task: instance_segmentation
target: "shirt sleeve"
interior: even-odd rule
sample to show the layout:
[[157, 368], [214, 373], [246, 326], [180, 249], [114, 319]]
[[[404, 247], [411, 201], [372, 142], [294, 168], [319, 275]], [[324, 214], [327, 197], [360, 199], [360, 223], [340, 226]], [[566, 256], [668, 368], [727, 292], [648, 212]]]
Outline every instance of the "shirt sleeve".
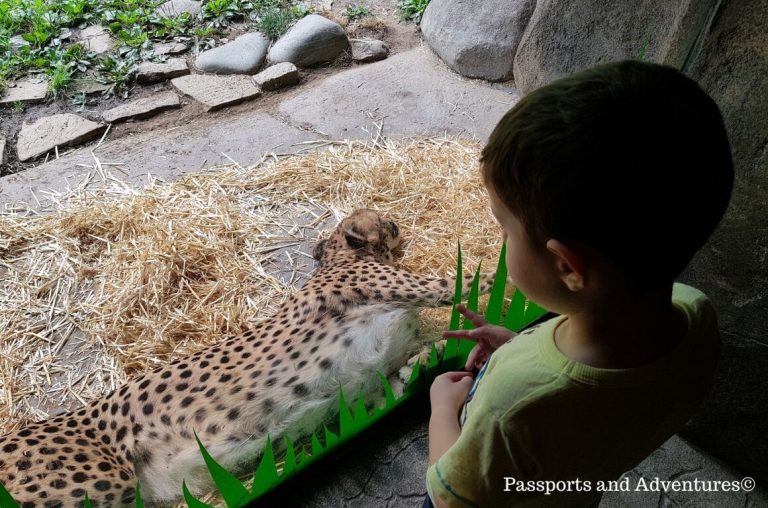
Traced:
[[526, 445], [526, 429], [511, 422], [488, 413], [468, 418], [456, 443], [434, 464], [427, 469], [427, 491], [434, 502], [438, 496], [451, 507], [467, 508], [500, 506], [500, 501], [505, 505], [523, 500], [513, 489], [508, 489], [508, 477], [518, 480], [538, 477], [539, 468]]

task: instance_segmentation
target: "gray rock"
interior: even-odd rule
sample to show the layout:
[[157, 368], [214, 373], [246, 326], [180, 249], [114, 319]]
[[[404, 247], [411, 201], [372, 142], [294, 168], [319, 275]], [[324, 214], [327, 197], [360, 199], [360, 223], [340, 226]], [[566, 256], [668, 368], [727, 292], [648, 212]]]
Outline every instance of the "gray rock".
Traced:
[[273, 90], [293, 85], [299, 82], [300, 78], [298, 70], [295, 65], [289, 62], [283, 62], [272, 66], [254, 76], [254, 81], [264, 90]]
[[86, 50], [94, 52], [98, 55], [105, 54], [115, 48], [116, 44], [110, 33], [105, 27], [97, 25], [93, 25], [82, 30], [79, 34], [76, 40], [82, 44]]
[[186, 44], [179, 42], [169, 42], [167, 43], [155, 43], [153, 48], [156, 55], [175, 55], [186, 52], [188, 48]]
[[200, 70], [206, 72], [224, 74], [251, 74], [257, 71], [264, 62], [270, 42], [268, 38], [259, 32], [254, 32], [242, 35], [234, 40], [216, 48], [200, 53], [195, 62], [195, 67]]
[[6, 145], [6, 140], [4, 137], [0, 137], [0, 167], [1, 167], [5, 164], [6, 160], [6, 155], [5, 151]]
[[269, 52], [270, 63], [290, 62], [300, 67], [326, 62], [332, 60], [349, 48], [349, 42], [345, 31], [341, 25], [319, 15], [313, 14], [303, 18], [272, 46]]
[[13, 103], [18, 101], [26, 103], [37, 103], [41, 102], [46, 98], [48, 89], [48, 84], [45, 80], [38, 82], [28, 79], [17, 81], [18, 82], [9, 83], [4, 94], [0, 99], [0, 104], [6, 104]]
[[43, 117], [30, 124], [23, 125], [18, 135], [17, 148], [18, 157], [20, 161], [27, 161], [44, 154], [56, 147], [70, 146], [82, 143], [97, 137], [106, 129], [105, 125], [93, 122], [74, 114], [67, 113]]
[[623, 508], [647, 506], [730, 507], [745, 506], [768, 506], [768, 497], [763, 489], [759, 487], [751, 492], [728, 490], [721, 488], [714, 488], [684, 491], [682, 487], [671, 488], [662, 494], [657, 488], [649, 488], [654, 480], [689, 482], [725, 482], [739, 483], [744, 476], [718, 462], [715, 458], [696, 448], [675, 434], [633, 469], [622, 476], [621, 480], [628, 491], [609, 491], [604, 494], [599, 508]]
[[103, 92], [110, 89], [111, 85], [99, 82], [93, 74], [89, 74], [79, 78], [73, 79], [71, 89], [72, 93], [83, 93], [88, 95]]
[[134, 119], [141, 119], [153, 116], [163, 111], [181, 107], [179, 96], [175, 93], [170, 91], [160, 93], [155, 95], [126, 103], [106, 111], [102, 113], [102, 117], [105, 122], [112, 123]]
[[650, 0], [642, 2], [606, 2], [602, 0], [552, 0], [538, 2], [515, 55], [513, 71], [516, 86], [524, 94], [559, 77], [603, 62], [640, 57], [646, 40], [648, 45], [644, 56], [646, 60], [667, 64], [678, 68], [682, 67], [696, 39], [718, 0]]
[[10, 38], [10, 42], [12, 51], [18, 51], [21, 47], [30, 45], [29, 41], [24, 40], [21, 35], [17, 35]]
[[350, 39], [353, 60], [364, 63], [381, 60], [387, 57], [389, 52], [388, 46], [383, 42], [379, 40]]
[[137, 74], [136, 78], [138, 83], [143, 84], [149, 84], [158, 82], [189, 74], [190, 72], [186, 59], [181, 58], [170, 59], [163, 63], [143, 62], [138, 66]]
[[466, 0], [432, 0], [425, 11], [421, 23], [421, 29], [428, 44], [450, 68], [462, 75], [474, 78], [481, 78], [493, 81], [506, 80], [512, 77], [514, 56], [536, 4], [535, 0], [487, 0], [480, 3]]
[[156, 10], [157, 14], [164, 17], [175, 17], [182, 13], [189, 13], [194, 16], [200, 12], [202, 8], [202, 4], [200, 1], [188, 0], [171, 0], [159, 6]]
[[[702, 290], [709, 296], [718, 312], [718, 322], [722, 330], [723, 348], [711, 399], [700, 417], [690, 424], [689, 436], [706, 449], [754, 477], [763, 485], [768, 485], [768, 441], [765, 437], [765, 423], [768, 418], [768, 382], [764, 369], [768, 362], [768, 276], [766, 265], [768, 254], [768, 132], [766, 125], [768, 113], [768, 58], [765, 51], [768, 46], [768, 3], [764, 0], [724, 0], [704, 40], [700, 51], [689, 67], [688, 73], [719, 104], [731, 145], [735, 172], [735, 182], [730, 206], [718, 229], [692, 261], [681, 279]], [[754, 501], [752, 506], [767, 506]]]
[[185, 76], [172, 80], [173, 86], [180, 92], [203, 104], [208, 112], [252, 99], [261, 95], [261, 91], [250, 76], [233, 75], [229, 76], [218, 76], [197, 74]]

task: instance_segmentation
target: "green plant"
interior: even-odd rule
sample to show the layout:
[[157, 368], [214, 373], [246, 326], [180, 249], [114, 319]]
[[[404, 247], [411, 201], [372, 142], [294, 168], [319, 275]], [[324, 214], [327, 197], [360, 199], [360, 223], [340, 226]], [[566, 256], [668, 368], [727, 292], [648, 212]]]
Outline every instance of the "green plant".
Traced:
[[287, 31], [290, 25], [295, 19], [292, 12], [274, 8], [263, 11], [257, 23], [257, 27], [266, 35], [273, 40], [278, 38]]
[[71, 84], [74, 71], [73, 67], [70, 63], [58, 62], [47, 71], [49, 92], [56, 98]]
[[429, 0], [398, 0], [397, 6], [403, 19], [409, 19], [419, 24], [425, 10], [429, 3]]
[[[258, 22], [265, 18], [264, 25], [274, 38], [283, 33], [292, 21], [306, 15], [308, 11], [293, 0], [202, 0], [203, 8], [197, 17], [184, 12], [177, 16], [167, 17], [157, 14], [156, 9], [161, 0], [0, 0], [0, 93], [4, 90], [5, 82], [23, 77], [31, 69], [43, 71], [54, 79], [52, 90], [58, 92], [95, 62], [95, 55], [85, 54], [79, 57], [67, 56], [66, 51], [73, 46], [72, 38], [74, 31], [98, 23], [107, 27], [121, 46], [109, 56], [114, 59], [129, 62], [124, 68], [129, 68], [153, 55], [152, 44], [175, 36], [195, 36], [197, 47], [205, 48], [214, 46], [211, 36], [219, 35], [216, 29], [228, 26], [233, 20], [242, 19]], [[124, 93], [128, 88], [122, 86], [122, 70], [118, 76], [108, 76]], [[76, 60], [78, 64], [69, 65]]]
[[20, 112], [24, 111], [26, 104], [22, 101], [14, 101], [12, 104], [12, 111], [17, 113]]
[[156, 22], [157, 27], [151, 33], [153, 39], [163, 39], [170, 36], [186, 35], [189, 31], [192, 21], [192, 15], [186, 12], [174, 17], [160, 17]]
[[203, 7], [201, 12], [203, 20], [208, 20], [211, 25], [217, 27], [223, 27], [228, 25], [231, 20], [244, 16], [244, 7], [250, 6], [243, 6], [239, 0], [209, 0]]
[[370, 10], [367, 6], [363, 6], [356, 4], [347, 5], [347, 7], [343, 14], [351, 20], [358, 19], [370, 15]]
[[119, 94], [126, 98], [128, 94], [128, 86], [136, 70], [136, 61], [132, 59], [118, 59], [108, 56], [102, 60], [98, 68], [99, 74], [97, 80], [98, 82], [111, 85], [109, 89], [104, 93], [107, 95], [115, 95]]

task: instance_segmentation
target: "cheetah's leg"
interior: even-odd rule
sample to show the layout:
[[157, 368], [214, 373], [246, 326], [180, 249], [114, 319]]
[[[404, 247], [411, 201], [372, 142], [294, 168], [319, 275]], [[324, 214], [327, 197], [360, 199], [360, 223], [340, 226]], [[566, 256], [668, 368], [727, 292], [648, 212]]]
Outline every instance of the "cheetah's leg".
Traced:
[[[452, 304], [455, 290], [455, 278], [438, 278], [421, 276], [404, 270], [382, 265], [379, 272], [367, 282], [353, 281], [348, 285], [358, 296], [362, 300], [384, 302], [400, 302], [415, 307], [438, 307]], [[492, 287], [495, 273], [481, 273], [479, 288], [481, 294], [488, 293]], [[462, 297], [466, 298], [469, 294], [474, 276], [468, 274], [463, 276]]]

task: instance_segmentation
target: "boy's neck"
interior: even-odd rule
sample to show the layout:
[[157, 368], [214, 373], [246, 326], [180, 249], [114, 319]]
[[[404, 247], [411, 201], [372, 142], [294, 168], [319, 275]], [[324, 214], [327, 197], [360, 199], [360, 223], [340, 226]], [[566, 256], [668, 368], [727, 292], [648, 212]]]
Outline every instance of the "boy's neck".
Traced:
[[666, 355], [681, 341], [687, 330], [687, 319], [671, 302], [671, 284], [670, 287], [640, 297], [609, 295], [594, 300], [580, 311], [568, 315], [555, 331], [555, 343], [562, 353], [573, 360], [595, 367], [604, 368], [631, 368], [646, 365]]

